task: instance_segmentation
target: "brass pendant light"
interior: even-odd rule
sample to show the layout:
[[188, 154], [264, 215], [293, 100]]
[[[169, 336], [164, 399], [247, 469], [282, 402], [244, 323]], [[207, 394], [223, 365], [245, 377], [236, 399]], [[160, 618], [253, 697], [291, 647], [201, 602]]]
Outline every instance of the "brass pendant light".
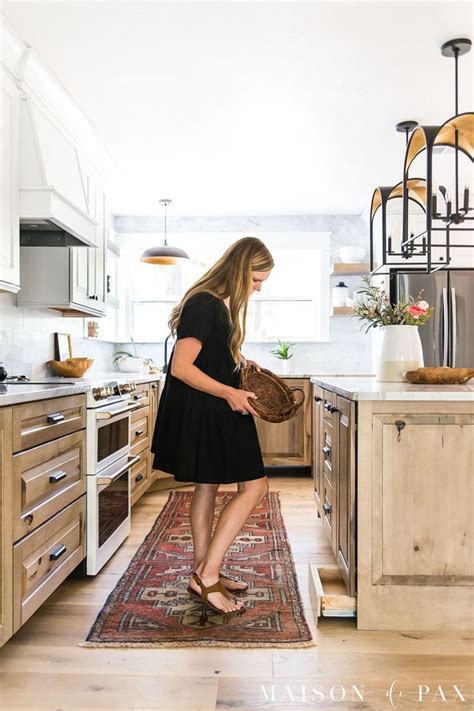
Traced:
[[169, 199], [162, 199], [158, 202], [164, 207], [164, 243], [160, 246], [147, 249], [141, 256], [140, 260], [146, 263], [152, 264], [169, 265], [176, 264], [182, 259], [189, 259], [189, 255], [182, 249], [175, 247], [169, 246], [167, 242], [167, 207], [173, 202]]

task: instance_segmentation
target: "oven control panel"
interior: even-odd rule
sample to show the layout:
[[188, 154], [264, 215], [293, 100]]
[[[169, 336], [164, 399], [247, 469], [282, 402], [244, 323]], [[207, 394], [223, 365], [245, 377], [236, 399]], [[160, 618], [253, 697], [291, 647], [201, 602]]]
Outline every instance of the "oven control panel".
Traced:
[[101, 401], [114, 402], [123, 399], [123, 396], [128, 394], [136, 390], [137, 385], [133, 382], [120, 383], [113, 381], [114, 382], [103, 383], [92, 388], [92, 396], [95, 402]]

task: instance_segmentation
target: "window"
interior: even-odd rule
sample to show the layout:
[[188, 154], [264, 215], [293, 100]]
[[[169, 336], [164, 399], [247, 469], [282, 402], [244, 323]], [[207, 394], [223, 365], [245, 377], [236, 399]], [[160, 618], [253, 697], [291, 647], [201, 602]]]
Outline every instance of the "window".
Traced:
[[[246, 341], [274, 341], [278, 339], [296, 341], [323, 341], [329, 339], [329, 235], [325, 233], [300, 233], [295, 236], [282, 233], [273, 233], [259, 236], [270, 249], [275, 261], [275, 266], [269, 278], [263, 283], [261, 293], [255, 292], [248, 301]], [[126, 250], [129, 261], [132, 338], [138, 342], [162, 342], [169, 333], [167, 322], [172, 308], [180, 300], [183, 293], [220, 257], [227, 247], [241, 236], [225, 234], [211, 235], [177, 235], [171, 242], [185, 249], [192, 258], [177, 265], [169, 266], [145, 264], [139, 261], [143, 249]]]

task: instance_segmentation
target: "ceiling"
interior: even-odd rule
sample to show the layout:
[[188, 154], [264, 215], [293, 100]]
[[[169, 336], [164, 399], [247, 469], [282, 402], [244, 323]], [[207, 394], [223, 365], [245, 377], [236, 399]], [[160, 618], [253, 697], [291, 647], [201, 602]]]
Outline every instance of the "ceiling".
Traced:
[[[173, 199], [170, 215], [359, 214], [367, 208], [373, 186], [399, 181], [405, 138], [394, 131], [394, 125], [404, 118], [435, 125], [453, 115], [453, 61], [440, 56], [439, 45], [449, 38], [470, 35], [473, 9], [468, 2], [291, 2], [3, 2], [2, 10], [26, 42], [38, 51], [96, 129], [97, 134], [118, 165], [112, 181], [109, 206], [116, 214], [140, 215], [161, 214], [159, 198]], [[460, 111], [472, 109], [472, 53], [460, 60]]]

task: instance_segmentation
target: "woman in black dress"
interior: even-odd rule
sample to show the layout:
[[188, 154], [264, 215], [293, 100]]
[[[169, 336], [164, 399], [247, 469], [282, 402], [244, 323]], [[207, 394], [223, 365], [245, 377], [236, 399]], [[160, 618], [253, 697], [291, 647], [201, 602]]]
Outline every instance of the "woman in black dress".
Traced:
[[[169, 322], [170, 330], [176, 337], [158, 410], [151, 450], [154, 454], [153, 468], [172, 474], [177, 481], [195, 483], [190, 512], [194, 549], [194, 566], [188, 589], [219, 611], [238, 614], [246, 608], [231, 592], [245, 591], [247, 584], [221, 575], [220, 569], [227, 551], [255, 507], [269, 490], [253, 416], [258, 416], [251, 404], [254, 393], [240, 389], [240, 367], [246, 363], [258, 364], [244, 359], [240, 349], [244, 340], [248, 299], [254, 291], [259, 291], [274, 265], [273, 258], [265, 245], [258, 238], [246, 237], [233, 244], [224, 254], [185, 294], [181, 301], [172, 311]], [[220, 484], [237, 483], [237, 493], [222, 510], [213, 537], [212, 532], [216, 494]]]

